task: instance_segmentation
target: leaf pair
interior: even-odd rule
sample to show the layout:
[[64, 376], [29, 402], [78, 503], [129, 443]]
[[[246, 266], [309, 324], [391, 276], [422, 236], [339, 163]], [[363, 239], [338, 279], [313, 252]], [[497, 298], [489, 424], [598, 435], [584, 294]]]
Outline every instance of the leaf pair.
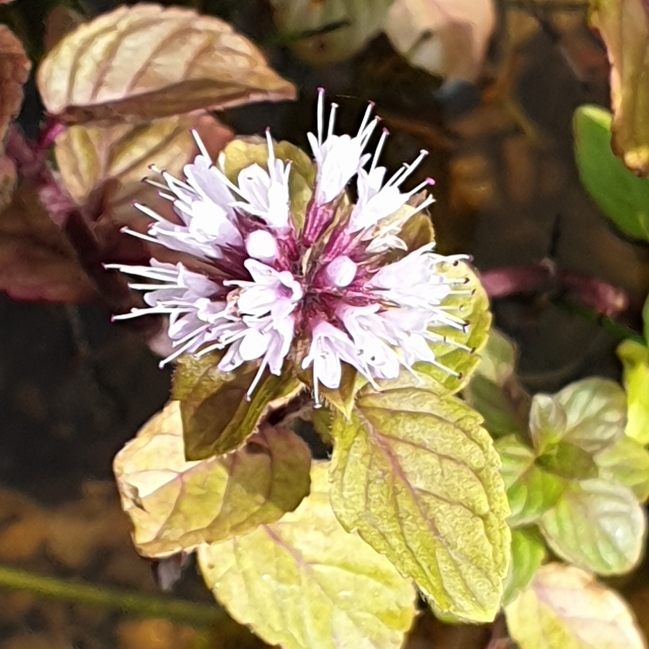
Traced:
[[537, 524], [554, 552], [568, 561], [602, 574], [614, 574], [628, 571], [640, 560], [646, 529], [646, 517], [640, 504], [649, 494], [649, 453], [637, 442], [625, 435], [626, 417], [626, 397], [620, 386], [609, 380], [593, 378], [571, 384], [554, 396], [538, 395], [533, 399], [530, 417], [531, 446], [513, 434], [500, 439], [495, 443], [503, 461], [503, 474], [512, 511], [510, 524], [515, 527]]
[[415, 592], [409, 580], [401, 576], [392, 564], [355, 535], [344, 531], [330, 507], [327, 463], [315, 463], [309, 477], [310, 453], [304, 442], [289, 430], [266, 428], [249, 439], [246, 445], [231, 454], [200, 461], [187, 461], [184, 457], [181, 419], [178, 402], [171, 402], [117, 455], [114, 466], [123, 506], [135, 525], [134, 541], [140, 552], [148, 556], [163, 557], [176, 552], [198, 549], [199, 566], [210, 589], [236, 620], [251, 627], [267, 641], [292, 649], [311, 647], [337, 648], [340, 637], [357, 645], [387, 649], [399, 647], [415, 615]]

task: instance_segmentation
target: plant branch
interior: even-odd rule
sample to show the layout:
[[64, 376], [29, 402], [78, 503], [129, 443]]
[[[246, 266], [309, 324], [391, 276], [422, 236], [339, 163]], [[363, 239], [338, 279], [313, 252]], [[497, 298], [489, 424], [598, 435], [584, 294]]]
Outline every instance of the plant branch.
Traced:
[[219, 607], [183, 600], [138, 594], [93, 584], [74, 582], [58, 578], [36, 574], [23, 570], [0, 565], [0, 588], [32, 593], [38, 596], [108, 609], [118, 610], [139, 617], [157, 617], [187, 624], [199, 628], [209, 627], [225, 615]]

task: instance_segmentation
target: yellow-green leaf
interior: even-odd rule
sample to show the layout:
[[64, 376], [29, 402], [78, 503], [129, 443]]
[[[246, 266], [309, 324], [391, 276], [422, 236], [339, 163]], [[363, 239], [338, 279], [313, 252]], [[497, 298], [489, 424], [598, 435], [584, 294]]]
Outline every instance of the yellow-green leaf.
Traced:
[[525, 392], [517, 380], [515, 375], [516, 347], [512, 341], [496, 329], [491, 329], [487, 343], [481, 354], [481, 358], [471, 379], [463, 392], [466, 401], [482, 415], [485, 421], [485, 426], [493, 437], [500, 437], [514, 433], [525, 435], [528, 430], [528, 421], [531, 402], [530, 396]]
[[507, 624], [511, 636], [521, 649], [646, 649], [646, 645], [630, 608], [618, 594], [596, 581], [592, 575], [576, 567], [553, 563], [540, 568], [531, 586], [505, 608]]
[[497, 440], [495, 445], [502, 462], [501, 473], [506, 487], [511, 513], [509, 521], [510, 526], [515, 527], [532, 523], [538, 520], [543, 513], [549, 509], [557, 502], [567, 485], [567, 481], [561, 477], [544, 470], [536, 463], [537, 457], [534, 451], [516, 438], [515, 434]]
[[613, 149], [621, 157], [628, 168], [640, 175], [647, 176], [649, 172], [649, 117], [646, 112], [649, 99], [649, 81], [646, 74], [647, 58], [649, 54], [649, 41], [648, 10], [643, 0], [591, 0], [591, 25], [598, 29], [606, 45], [611, 67], [611, 103], [613, 111]]
[[415, 368], [420, 372], [437, 380], [448, 390], [454, 393], [466, 385], [480, 360], [479, 353], [487, 342], [491, 321], [488, 298], [476, 275], [467, 263], [440, 263], [438, 270], [447, 280], [457, 282], [458, 292], [443, 301], [442, 306], [450, 314], [466, 322], [466, 327], [462, 329], [445, 326], [435, 326], [434, 333], [445, 339], [429, 344], [436, 357], [437, 362], [449, 370], [449, 372], [430, 364], [420, 363]]
[[223, 372], [217, 367], [221, 354], [208, 354], [198, 358], [187, 355], [180, 360], [174, 376], [173, 397], [180, 400], [185, 444], [185, 453], [188, 460], [197, 460], [229, 452], [239, 447], [255, 430], [261, 418], [274, 409], [285, 404], [298, 394], [302, 386], [289, 372], [277, 377], [268, 373], [259, 382], [249, 399], [247, 394], [258, 369], [253, 363], [232, 372]]
[[594, 453], [611, 444], [624, 434], [627, 414], [626, 397], [620, 385], [612, 380], [594, 377], [572, 383], [553, 396], [545, 395], [536, 395], [533, 400], [530, 418], [530, 428], [536, 449], [541, 454], [561, 441], [578, 447], [588, 453]]
[[443, 393], [436, 382], [423, 377], [419, 381], [409, 375], [384, 384], [380, 393], [367, 386], [359, 392], [350, 422], [334, 410], [332, 431], [334, 446], [331, 470], [333, 508], [345, 528], [359, 533], [367, 542], [390, 559], [402, 573], [412, 577], [437, 611], [475, 622], [492, 620], [500, 605], [503, 579], [508, 569], [510, 532], [505, 520], [509, 512], [503, 483], [498, 471], [500, 462], [489, 435], [481, 426], [481, 417], [458, 398]]
[[573, 128], [575, 139], [575, 156], [581, 182], [602, 211], [619, 228], [628, 235], [637, 239], [647, 240], [649, 236], [649, 179], [639, 178], [626, 167], [623, 162], [611, 149], [611, 131], [612, 115], [608, 110], [599, 106], [586, 105], [578, 107], [573, 116]]
[[620, 483], [598, 478], [571, 483], [555, 506], [544, 514], [538, 522], [549, 545], [558, 556], [574, 564], [601, 574], [619, 574], [631, 570], [640, 560], [646, 533], [646, 515], [631, 489]]
[[541, 454], [557, 445], [566, 434], [566, 414], [564, 409], [552, 395], [542, 394], [536, 394], [532, 400], [529, 421], [529, 431], [537, 454]]
[[622, 436], [626, 422], [626, 397], [622, 388], [617, 382], [599, 377], [592, 377], [568, 385], [554, 396], [565, 410], [567, 433], [562, 440], [576, 445], [588, 452], [595, 452], [607, 446]]
[[507, 336], [497, 329], [492, 328], [489, 333], [487, 341], [482, 353], [480, 361], [476, 368], [475, 376], [481, 376], [497, 384], [500, 384], [506, 381], [514, 374], [516, 365], [517, 353], [517, 349], [515, 343]]
[[[348, 421], [351, 417], [351, 413], [354, 407], [356, 395], [361, 388], [368, 384], [368, 380], [355, 369], [346, 363], [342, 363], [342, 372], [340, 384], [337, 388], [331, 389], [321, 385], [319, 387], [319, 393], [321, 397], [327, 405], [343, 414]], [[313, 390], [313, 383], [311, 374], [308, 370], [300, 372], [299, 377], [303, 383]]]
[[518, 593], [528, 586], [548, 554], [543, 539], [536, 528], [519, 528], [512, 531], [512, 541], [511, 545], [512, 559], [509, 572], [505, 581], [505, 589], [503, 599], [504, 604], [511, 602]]
[[207, 583], [218, 600], [238, 622], [248, 625], [268, 644], [281, 646], [285, 649], [340, 649], [344, 647], [370, 649], [399, 649], [415, 615], [415, 592], [410, 580], [404, 578], [386, 558], [376, 552], [356, 535], [345, 531], [335, 517], [330, 505], [327, 463], [313, 466], [311, 493], [293, 513], [286, 514], [279, 522], [261, 527], [247, 535], [217, 544], [201, 546], [198, 551], [199, 566]]
[[604, 449], [595, 455], [594, 459], [600, 470], [600, 477], [613, 481], [618, 481], [632, 489], [639, 501], [644, 503], [649, 497], [649, 451], [636, 440], [625, 435], [611, 446]]
[[92, 120], [147, 122], [154, 118], [186, 113], [200, 109], [216, 109], [263, 100], [277, 101], [295, 98], [295, 87], [271, 69], [260, 51], [249, 40], [235, 32], [230, 25], [214, 17], [200, 15], [190, 9], [141, 3], [131, 7], [124, 6], [82, 25], [67, 35], [47, 54], [38, 71], [37, 80], [41, 96], [48, 112], [69, 123]]
[[193, 549], [202, 543], [211, 543], [253, 530], [261, 524], [278, 521], [285, 512], [294, 510], [309, 492], [310, 452], [305, 443], [291, 431], [267, 427], [251, 438], [246, 445], [234, 453], [197, 462], [186, 462], [184, 455], [181, 417], [178, 401], [172, 401], [143, 427], [135, 439], [127, 443], [115, 458], [114, 467], [123, 507], [134, 523], [134, 542], [140, 553], [150, 557], [161, 557]]
[[162, 211], [170, 202], [159, 196], [159, 190], [141, 181], [149, 175], [152, 163], [174, 176], [180, 175], [184, 166], [199, 153], [192, 134], [193, 129], [199, 134], [209, 153], [215, 156], [232, 137], [232, 132], [208, 114], [192, 114], [161, 119], [142, 125], [117, 124], [105, 126], [87, 125], [72, 125], [56, 138], [54, 152], [63, 187], [78, 205], [84, 206], [91, 195], [109, 180], [116, 181], [109, 195], [102, 196], [104, 214], [108, 211], [122, 223], [131, 223], [138, 217], [146, 223], [150, 221], [133, 208], [133, 201], [143, 203], [157, 211]]
[[[291, 199], [291, 215], [298, 230], [303, 226], [307, 206], [311, 198], [315, 179], [316, 170], [311, 158], [297, 146], [285, 141], [274, 142], [273, 150], [277, 159], [291, 163], [291, 168], [289, 178], [289, 191]], [[240, 171], [252, 164], [267, 168], [268, 160], [268, 145], [265, 139], [256, 136], [236, 138], [226, 146], [220, 159], [226, 175], [235, 185]]]
[[649, 445], [649, 349], [633, 340], [626, 340], [617, 347], [617, 353], [623, 364], [624, 371], [623, 375], [625, 388], [627, 393], [628, 409], [628, 419], [625, 431], [626, 435], [644, 445]]

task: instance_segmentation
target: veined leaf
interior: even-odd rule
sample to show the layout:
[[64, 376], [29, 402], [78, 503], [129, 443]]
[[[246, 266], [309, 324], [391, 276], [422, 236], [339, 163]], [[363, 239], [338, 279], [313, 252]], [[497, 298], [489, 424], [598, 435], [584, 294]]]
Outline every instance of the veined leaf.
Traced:
[[185, 356], [179, 362], [174, 376], [173, 397], [180, 400], [186, 456], [187, 460], [197, 460], [223, 454], [238, 448], [254, 431], [265, 414], [291, 400], [302, 389], [302, 385], [290, 373], [279, 376], [268, 374], [259, 382], [250, 398], [246, 396], [258, 369], [252, 364], [233, 372], [222, 372], [217, 366], [221, 354], [207, 354], [199, 358]]
[[[78, 205], [84, 206], [92, 194], [104, 186], [102, 218], [110, 217], [119, 225], [132, 225], [137, 218], [148, 224], [150, 220], [133, 207], [133, 201], [143, 203], [155, 211], [163, 213], [170, 203], [159, 196], [159, 190], [141, 181], [151, 174], [149, 167], [153, 164], [174, 176], [181, 174], [183, 167], [194, 159], [198, 152], [192, 133], [195, 129], [208, 150], [214, 157], [233, 136], [232, 132], [210, 115], [203, 113], [159, 119], [144, 125], [116, 124], [107, 126], [77, 125], [68, 128], [56, 138], [54, 152], [63, 187]], [[114, 180], [114, 186], [108, 191], [107, 180]]]
[[557, 503], [541, 517], [539, 524], [549, 545], [558, 556], [577, 565], [601, 574], [619, 574], [631, 570], [640, 560], [646, 533], [646, 515], [631, 489], [620, 483], [598, 478], [571, 483]]
[[625, 431], [626, 435], [644, 445], [649, 445], [649, 349], [633, 340], [626, 340], [618, 346], [617, 353], [623, 364], [624, 371], [623, 378], [628, 400], [628, 419]]
[[572, 383], [554, 395], [534, 395], [530, 417], [530, 429], [535, 447], [540, 455], [561, 442], [571, 444], [591, 454], [605, 448], [623, 435], [626, 422], [626, 397], [620, 385], [612, 380], [594, 377]]
[[199, 565], [204, 578], [218, 600], [238, 622], [248, 625], [267, 643], [280, 645], [286, 649], [339, 649], [344, 646], [367, 649], [399, 649], [415, 615], [415, 592], [410, 580], [402, 577], [393, 565], [354, 534], [346, 533], [334, 515], [329, 500], [328, 468], [325, 462], [313, 466], [311, 493], [293, 513], [286, 514], [279, 522], [261, 527], [247, 535], [217, 544], [201, 546], [198, 551]]
[[531, 586], [505, 608], [507, 624], [511, 636], [521, 649], [645, 649], [646, 646], [630, 608], [618, 594], [596, 581], [592, 575], [578, 568], [553, 562], [539, 569]]
[[537, 454], [541, 454], [547, 450], [553, 448], [562, 440], [566, 433], [566, 414], [563, 407], [553, 395], [537, 394], [532, 399], [529, 422], [529, 429], [533, 444]]
[[48, 112], [67, 122], [95, 120], [147, 122], [154, 118], [186, 113], [200, 109], [217, 109], [263, 100], [286, 100], [295, 98], [295, 87], [271, 70], [262, 54], [249, 40], [235, 32], [227, 23], [210, 16], [202, 16], [190, 9], [141, 3], [131, 7], [124, 6], [82, 25], [66, 36], [47, 54], [38, 71], [37, 80], [41, 95]]
[[554, 396], [565, 410], [567, 434], [562, 439], [576, 445], [588, 452], [595, 452], [607, 446], [622, 436], [626, 422], [626, 395], [618, 383], [608, 379], [592, 377], [568, 385]]
[[440, 341], [430, 344], [438, 363], [449, 370], [449, 372], [427, 363], [416, 364], [417, 371], [435, 379], [454, 394], [466, 385], [480, 360], [480, 352], [487, 342], [491, 321], [488, 298], [476, 275], [468, 264], [461, 262], [454, 264], [445, 262], [439, 265], [438, 271], [449, 281], [457, 282], [458, 294], [448, 297], [442, 305], [448, 313], [467, 323], [463, 330], [447, 326], [436, 326], [434, 332], [440, 336]]
[[256, 529], [260, 524], [276, 522], [288, 511], [294, 510], [309, 492], [310, 452], [305, 443], [291, 431], [267, 427], [249, 439], [247, 445], [228, 455], [195, 462], [185, 461], [181, 417], [178, 401], [172, 401], [146, 424], [135, 439], [127, 443], [115, 458], [114, 467], [123, 507], [134, 524], [134, 542], [140, 553], [150, 557], [162, 557], [196, 548], [199, 544], [219, 541]]
[[636, 440], [625, 435], [611, 446], [604, 449], [595, 455], [594, 459], [600, 470], [600, 477], [612, 481], [618, 481], [632, 489], [636, 497], [641, 502], [645, 502], [649, 497], [649, 451]]
[[567, 481], [563, 478], [545, 470], [536, 464], [537, 456], [533, 450], [519, 441], [514, 434], [497, 440], [495, 445], [502, 462], [501, 473], [503, 477], [511, 510], [511, 514], [508, 520], [510, 526], [515, 527], [529, 524], [537, 521], [543, 513], [549, 509], [558, 501], [567, 485]]
[[609, 111], [598, 106], [580, 106], [575, 112], [573, 119], [576, 161], [582, 183], [602, 211], [624, 233], [637, 239], [647, 240], [649, 236], [649, 180], [638, 177], [627, 168], [611, 149], [611, 127], [612, 117]]
[[529, 585], [547, 555], [547, 551], [542, 537], [536, 528], [521, 528], [512, 530], [512, 559], [509, 572], [505, 582], [505, 589], [503, 597], [504, 604], [511, 602], [519, 593]]
[[385, 383], [380, 393], [367, 386], [359, 392], [350, 423], [338, 411], [333, 414], [334, 451], [331, 465], [332, 503], [335, 513], [347, 530], [356, 531], [374, 548], [388, 557], [402, 573], [412, 577], [437, 611], [473, 621], [492, 620], [500, 605], [503, 579], [508, 569], [510, 533], [505, 521], [509, 511], [501, 478], [498, 472], [500, 461], [488, 434], [481, 426], [481, 418], [459, 399], [439, 392], [440, 386], [434, 381], [405, 376], [397, 380]]

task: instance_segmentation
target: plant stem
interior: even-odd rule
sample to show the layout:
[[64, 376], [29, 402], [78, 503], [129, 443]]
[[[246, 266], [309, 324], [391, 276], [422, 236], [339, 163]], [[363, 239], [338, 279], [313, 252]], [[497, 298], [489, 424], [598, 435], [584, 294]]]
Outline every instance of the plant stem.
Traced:
[[558, 308], [566, 312], [598, 325], [608, 331], [617, 338], [624, 339], [631, 339], [642, 344], [646, 344], [642, 336], [632, 328], [613, 319], [605, 316], [585, 307], [558, 298], [552, 300], [552, 304]]
[[202, 628], [212, 625], [224, 615], [223, 611], [215, 605], [209, 605], [182, 600], [138, 594], [93, 584], [72, 582], [67, 580], [33, 573], [23, 570], [0, 565], [0, 588], [32, 593], [40, 597], [52, 598], [90, 606], [118, 610], [138, 617], [157, 617], [187, 624], [197, 628]]

